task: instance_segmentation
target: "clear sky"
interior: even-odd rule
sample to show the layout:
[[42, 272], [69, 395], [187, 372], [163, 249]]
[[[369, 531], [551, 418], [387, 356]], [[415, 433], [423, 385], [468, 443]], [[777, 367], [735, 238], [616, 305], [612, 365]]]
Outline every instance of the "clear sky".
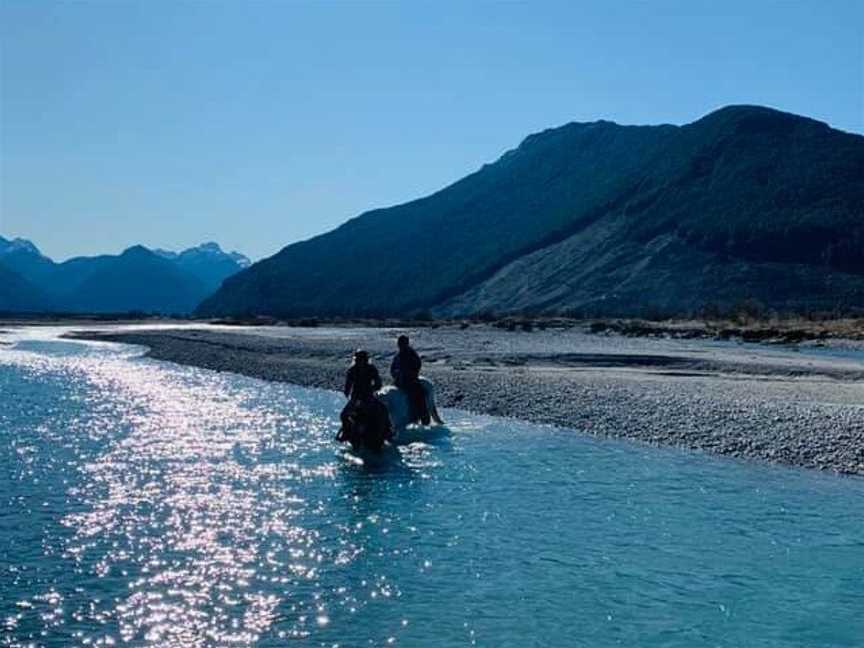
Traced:
[[398, 203], [427, 194], [490, 162], [532, 132], [574, 120], [610, 119], [622, 123], [686, 123], [730, 102], [763, 104], [816, 118], [847, 131], [864, 132], [864, 3], [859, 0], [582, 2], [346, 2], [121, 0], [75, 1], [0, 0], [2, 59], [0, 95], [0, 235], [28, 237], [54, 258], [121, 250], [134, 243], [178, 249], [210, 239], [259, 259], [291, 242], [319, 234], [368, 209]]

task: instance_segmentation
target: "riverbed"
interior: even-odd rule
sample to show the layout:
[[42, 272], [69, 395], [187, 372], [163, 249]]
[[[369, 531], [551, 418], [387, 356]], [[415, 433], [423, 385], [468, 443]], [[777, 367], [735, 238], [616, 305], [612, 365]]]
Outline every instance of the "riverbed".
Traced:
[[766, 345], [720, 341], [631, 338], [614, 335], [588, 335], [576, 329], [508, 331], [486, 325], [430, 327], [405, 330], [353, 327], [235, 327], [192, 324], [184, 327], [166, 326], [159, 329], [105, 327], [82, 334], [87, 338], [147, 345], [151, 357], [194, 366], [324, 389], [340, 389], [353, 348], [364, 346], [386, 376], [397, 333], [407, 332], [424, 359], [423, 373], [435, 382], [438, 402], [477, 413], [497, 415], [558, 426], [599, 437], [628, 439], [639, 443], [677, 447], [745, 459], [864, 475], [864, 351], [857, 349], [815, 348], [809, 345]]

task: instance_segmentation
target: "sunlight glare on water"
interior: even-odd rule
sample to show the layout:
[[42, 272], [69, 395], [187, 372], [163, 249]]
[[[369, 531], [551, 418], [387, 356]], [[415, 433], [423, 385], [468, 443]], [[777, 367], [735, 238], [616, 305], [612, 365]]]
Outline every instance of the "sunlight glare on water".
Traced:
[[590, 439], [573, 432], [447, 411], [448, 429], [415, 440], [372, 464], [347, 456], [333, 441], [342, 398], [331, 393], [150, 361], [136, 348], [56, 340], [57, 330], [21, 332], [14, 346], [0, 347], [0, 479], [2, 498], [1, 645], [279, 646], [294, 639], [308, 645], [675, 646], [860, 646], [864, 637], [864, 482], [856, 480]]

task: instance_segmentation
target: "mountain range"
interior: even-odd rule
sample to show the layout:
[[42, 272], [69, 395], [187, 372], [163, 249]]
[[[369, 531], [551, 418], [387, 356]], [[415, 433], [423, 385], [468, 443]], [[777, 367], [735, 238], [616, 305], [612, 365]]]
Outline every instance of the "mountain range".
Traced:
[[235, 252], [225, 253], [216, 243], [207, 243], [178, 253], [133, 246], [118, 255], [103, 255], [92, 257], [77, 257], [58, 263], [43, 255], [32, 242], [22, 239], [9, 240], [0, 236], [0, 311], [17, 312], [112, 313], [140, 312], [183, 315], [189, 313], [208, 295], [217, 289], [224, 279], [250, 265], [249, 259]]
[[485, 313], [579, 313], [587, 315], [637, 315], [690, 313], [711, 307], [728, 307], [742, 300], [757, 300], [768, 307], [790, 311], [821, 309], [864, 309], [864, 138], [808, 118], [759, 106], [728, 106], [687, 125], [625, 126], [606, 121], [568, 124], [532, 135], [499, 159], [434, 194], [401, 205], [367, 212], [323, 235], [291, 245], [225, 280], [197, 309], [197, 315], [352, 316], [406, 315], [423, 311], [442, 316]]

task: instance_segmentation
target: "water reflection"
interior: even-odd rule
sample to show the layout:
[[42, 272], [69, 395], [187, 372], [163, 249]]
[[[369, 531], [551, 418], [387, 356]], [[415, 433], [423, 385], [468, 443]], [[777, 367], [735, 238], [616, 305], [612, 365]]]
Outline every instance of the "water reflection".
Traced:
[[564, 432], [448, 412], [449, 426], [430, 435], [404, 437], [397, 449], [379, 460], [353, 456], [333, 443], [341, 400], [337, 395], [141, 360], [135, 348], [58, 342], [44, 336], [0, 352], [2, 498], [2, 643], [9, 645], [128, 644], [162, 646], [283, 645], [291, 639], [315, 645], [471, 645], [570, 645], [575, 636], [586, 645], [741, 646], [756, 636], [773, 646], [848, 644], [864, 634], [859, 605], [864, 580], [862, 482], [592, 440]]
[[[23, 344], [8, 358], [26, 370], [86, 383], [80, 398], [91, 415], [85, 420], [70, 421], [70, 433], [84, 433], [92, 438], [108, 434], [112, 438], [102, 452], [77, 465], [81, 485], [71, 490], [68, 511], [58, 522], [73, 532], [63, 543], [62, 554], [80, 579], [116, 595], [110, 603], [98, 598], [64, 620], [113, 625], [117, 632], [103, 639], [160, 645], [194, 646], [254, 643], [272, 628], [280, 603], [293, 613], [283, 636], [305, 636], [310, 620], [326, 617], [316, 584], [321, 565], [332, 557], [318, 543], [320, 529], [299, 522], [306, 515], [319, 513], [324, 506], [324, 493], [316, 494], [316, 485], [333, 480], [337, 466], [330, 450], [328, 422], [299, 410], [293, 398], [282, 399], [277, 411], [255, 405], [259, 396], [247, 389], [225, 390], [229, 376], [202, 381], [199, 376], [169, 371], [154, 363], [139, 363], [131, 371], [127, 356], [82, 353], [62, 342], [46, 356], [36, 344]], [[46, 601], [54, 611], [41, 613], [42, 622], [55, 626], [64, 623], [59, 594], [50, 593]], [[72, 635], [80, 640], [97, 639], [80, 630]]]

